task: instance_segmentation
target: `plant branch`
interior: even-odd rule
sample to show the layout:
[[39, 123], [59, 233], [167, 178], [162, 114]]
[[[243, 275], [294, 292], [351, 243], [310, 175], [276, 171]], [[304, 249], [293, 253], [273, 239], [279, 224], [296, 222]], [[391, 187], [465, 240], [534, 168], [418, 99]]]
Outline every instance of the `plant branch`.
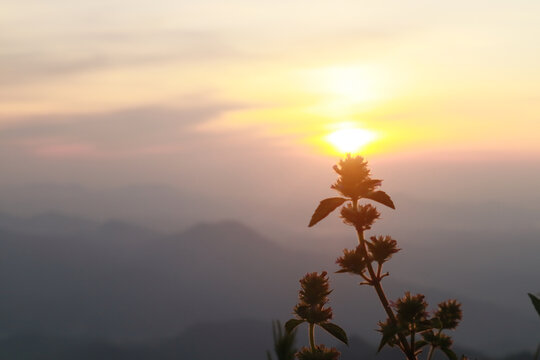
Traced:
[[[430, 350], [428, 354], [427, 360], [431, 360], [434, 353], [434, 351], [436, 347], [435, 347], [432, 345], [431, 344]], [[441, 334], [442, 330], [443, 329], [439, 329], [438, 334], [437, 332], [437, 337]]]
[[371, 284], [373, 280], [363, 274], [360, 274], [361, 277], [367, 281], [364, 283], [368, 284]]
[[415, 352], [415, 333], [416, 329], [414, 323], [412, 324], [411, 335], [411, 345], [410, 343], [411, 349], [411, 353], [414, 354]]
[[[367, 268], [370, 275], [373, 280], [371, 285], [374, 287], [382, 305], [390, 320], [394, 325], [397, 325], [397, 320], [391, 308], [388, 300], [381, 285], [380, 280], [377, 276], [370, 261], [367, 261]], [[398, 333], [398, 338], [404, 349], [405, 354], [409, 360], [416, 360], [416, 358], [410, 347], [406, 338], [402, 333]], [[363, 230], [357, 228], [358, 239], [362, 250], [367, 260], [368, 254], [364, 237]], [[356, 209], [356, 201], [354, 205]]]

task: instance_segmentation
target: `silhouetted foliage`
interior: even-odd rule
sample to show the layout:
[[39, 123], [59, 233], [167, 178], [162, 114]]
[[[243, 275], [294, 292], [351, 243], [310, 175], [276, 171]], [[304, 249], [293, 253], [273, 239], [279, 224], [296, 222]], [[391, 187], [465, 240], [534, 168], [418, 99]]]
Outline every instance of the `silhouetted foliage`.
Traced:
[[[274, 350], [278, 360], [293, 360], [295, 355], [297, 351], [295, 347], [296, 335], [296, 330], [288, 331], [283, 328], [279, 320], [277, 320], [272, 322]], [[270, 351], [267, 351], [267, 356], [268, 360], [271, 360], [272, 358]]]
[[540, 298], [533, 294], [529, 293], [528, 296], [530, 297], [531, 301], [539, 316], [540, 316]]
[[338, 359], [340, 352], [335, 348], [327, 348], [323, 345], [316, 345], [315, 340], [314, 333], [316, 325], [322, 328], [337, 339], [348, 345], [348, 340], [346, 332], [339, 326], [330, 322], [333, 316], [331, 307], [327, 306], [329, 300], [328, 296], [332, 291], [329, 287], [327, 274], [324, 270], [322, 273], [308, 273], [300, 280], [301, 288], [299, 292], [299, 302], [294, 308], [294, 313], [296, 318], [291, 319], [286, 323], [285, 327], [287, 331], [294, 331], [295, 328], [305, 322], [309, 323], [309, 336], [310, 348], [303, 347], [296, 355], [299, 360], [333, 360]]
[[[385, 321], [378, 322], [381, 335], [379, 351], [386, 346], [399, 348], [409, 360], [416, 360], [425, 346], [431, 346], [426, 359], [431, 360], [435, 349], [439, 349], [451, 360], [458, 358], [451, 348], [453, 339], [442, 331], [455, 329], [462, 318], [461, 304], [452, 299], [439, 304], [438, 308], [432, 315], [428, 311], [424, 295], [420, 294], [413, 295], [408, 292], [401, 298], [390, 304], [382, 287], [382, 279], [390, 274], [383, 272], [383, 266], [396, 253], [400, 250], [396, 240], [389, 236], [371, 236], [368, 241], [363, 233], [370, 229], [381, 213], [371, 204], [359, 204], [360, 200], [365, 199], [375, 201], [395, 210], [395, 206], [389, 194], [377, 189], [383, 184], [381, 179], [372, 179], [368, 164], [361, 156], [351, 157], [349, 153], [345, 159], [340, 160], [333, 168], [339, 176], [331, 188], [339, 192], [342, 197], [327, 198], [321, 201], [310, 220], [309, 227], [313, 226], [341, 206], [340, 215], [344, 223], [355, 228], [359, 244], [352, 250], [345, 249], [342, 256], [335, 261], [341, 267], [336, 273], [348, 273], [359, 276], [364, 280], [359, 284], [373, 286], [388, 317]], [[301, 302], [295, 307], [295, 312], [299, 319], [290, 320], [290, 327], [294, 327], [305, 321], [310, 322], [310, 341], [313, 324], [323, 324], [331, 318], [331, 308], [322, 308], [326, 302], [327, 288], [321, 288], [320, 283], [318, 288], [321, 302], [316, 306], [303, 300], [301, 291]], [[317, 358], [332, 359], [337, 358], [338, 354], [328, 353], [323, 357], [324, 347], [315, 347], [311, 340], [311, 351], [303, 350], [297, 355], [299, 359]], [[323, 282], [326, 274], [324, 271], [321, 275], [315, 273], [309, 274], [300, 282], [304, 285], [317, 277], [319, 283]], [[329, 332], [339, 338], [336, 333]]]
[[[528, 295], [535, 309], [539, 316], [540, 316], [540, 298], [537, 296], [533, 294], [529, 293]], [[536, 360], [540, 358], [540, 344], [539, 344], [536, 351], [534, 358]]]

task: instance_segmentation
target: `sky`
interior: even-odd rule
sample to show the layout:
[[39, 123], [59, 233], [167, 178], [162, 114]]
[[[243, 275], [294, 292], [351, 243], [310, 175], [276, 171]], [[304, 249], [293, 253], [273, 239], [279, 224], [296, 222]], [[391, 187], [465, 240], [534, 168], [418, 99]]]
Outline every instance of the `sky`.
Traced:
[[339, 130], [357, 128], [370, 134], [370, 141], [359, 150], [395, 191], [448, 199], [464, 194], [482, 193], [484, 199], [493, 200], [515, 185], [516, 176], [531, 191], [517, 194], [517, 199], [540, 198], [540, 192], [533, 188], [540, 176], [540, 95], [540, 3], [536, 1], [332, 1], [135, 1], [111, 0], [106, 2], [3, 0], [0, 7], [0, 186], [40, 183], [75, 184], [95, 188], [140, 184], [165, 184], [196, 195], [227, 198], [231, 205], [239, 196], [263, 207], [265, 203], [283, 203], [295, 196], [314, 198], [312, 190], [323, 187], [325, 192], [333, 178], [330, 167], [342, 154], [328, 142], [328, 135]]

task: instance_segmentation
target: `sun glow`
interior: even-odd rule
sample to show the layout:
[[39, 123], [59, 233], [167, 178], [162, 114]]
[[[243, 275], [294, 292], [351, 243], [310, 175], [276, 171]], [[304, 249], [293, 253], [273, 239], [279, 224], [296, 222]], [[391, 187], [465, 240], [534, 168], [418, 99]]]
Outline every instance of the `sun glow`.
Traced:
[[374, 132], [365, 129], [355, 128], [346, 128], [337, 130], [326, 136], [326, 140], [338, 151], [342, 153], [350, 153], [352, 154], [357, 153], [374, 140], [375, 140], [376, 136]]
[[327, 102], [336, 102], [342, 106], [346, 106], [369, 103], [379, 98], [381, 82], [383, 82], [384, 78], [376, 67], [369, 65], [336, 66], [332, 66], [314, 69], [307, 71], [307, 79], [310, 90], [324, 95]]

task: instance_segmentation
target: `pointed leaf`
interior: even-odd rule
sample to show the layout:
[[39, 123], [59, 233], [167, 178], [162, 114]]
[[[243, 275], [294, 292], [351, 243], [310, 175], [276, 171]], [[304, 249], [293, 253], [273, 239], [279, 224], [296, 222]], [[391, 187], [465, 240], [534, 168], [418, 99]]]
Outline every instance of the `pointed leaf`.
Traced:
[[375, 191], [363, 196], [366, 198], [380, 203], [389, 207], [395, 210], [395, 206], [389, 195], [387, 194], [383, 191]]
[[440, 350], [443, 351], [447, 356], [450, 360], [458, 360], [457, 356], [452, 350], [447, 348], [445, 350], [444, 348]]
[[379, 353], [382, 349], [393, 337], [394, 336], [384, 335], [383, 336], [380, 343], [379, 342], [379, 346], [377, 350], [377, 353]]
[[538, 314], [540, 315], [540, 298], [530, 293], [528, 294]]
[[286, 322], [285, 327], [286, 332], [289, 333], [293, 331], [296, 327], [304, 322], [305, 322], [305, 320], [295, 319], [291, 319]]
[[385, 323], [379, 322], [379, 327], [380, 327], [377, 331], [381, 333], [382, 335], [381, 341], [378, 348], [377, 353], [381, 351], [384, 346], [388, 344], [390, 347], [394, 347], [394, 343], [389, 341], [394, 340], [399, 330], [396, 324], [392, 323], [388, 320]]
[[332, 197], [334, 198], [329, 198], [322, 200], [316, 209], [309, 223], [308, 227], [311, 227], [323, 219], [327, 216], [338, 207], [344, 203], [347, 199], [339, 197]]
[[338, 325], [331, 323], [321, 323], [319, 325], [336, 338], [341, 341], [347, 345], [348, 345], [348, 340], [346, 332], [340, 327]]

